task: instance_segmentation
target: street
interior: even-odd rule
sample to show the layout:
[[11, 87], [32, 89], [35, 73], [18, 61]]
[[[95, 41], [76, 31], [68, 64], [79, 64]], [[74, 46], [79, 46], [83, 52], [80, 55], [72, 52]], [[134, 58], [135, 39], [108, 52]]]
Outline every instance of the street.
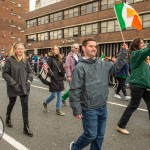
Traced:
[[[42, 108], [42, 103], [50, 94], [48, 90], [48, 87], [42, 84], [37, 77], [34, 77], [34, 80], [31, 85], [31, 91], [29, 99], [29, 124], [30, 128], [34, 135], [33, 137], [28, 137], [23, 134], [23, 125], [22, 112], [21, 108], [20, 99], [18, 98], [13, 110], [12, 114], [12, 118], [13, 128], [9, 128], [5, 126], [5, 133], [3, 137], [0, 141], [0, 150], [14, 150], [18, 149], [23, 150], [31, 149], [29, 150], [69, 150], [69, 146], [70, 142], [74, 141], [82, 132], [82, 125], [81, 120], [77, 120], [72, 114], [72, 110], [67, 99], [67, 106], [62, 106], [62, 111], [67, 114], [64, 116], [59, 116], [55, 114], [55, 107], [56, 99], [49, 103], [48, 108], [48, 112], [44, 112]], [[124, 135], [116, 131], [116, 125], [120, 118], [122, 114], [129, 102], [122, 99], [121, 100], [113, 98], [114, 90], [111, 86], [109, 89], [108, 108], [108, 118], [106, 132], [103, 144], [103, 150], [150, 150], [150, 123], [148, 114], [146, 106], [142, 99], [142, 101], [140, 105], [138, 110], [133, 114], [130, 120], [127, 125], [127, 130], [131, 133], [128, 135]], [[6, 83], [2, 77], [1, 72], [0, 73], [0, 115], [5, 122], [6, 108], [8, 104], [8, 99], [6, 89]], [[66, 91], [68, 88], [68, 84], [65, 82]], [[89, 150], [88, 146], [85, 150]], [[122, 92], [120, 93], [123, 98]], [[16, 147], [18, 143], [18, 148]], [[129, 95], [129, 89], [128, 92]]]

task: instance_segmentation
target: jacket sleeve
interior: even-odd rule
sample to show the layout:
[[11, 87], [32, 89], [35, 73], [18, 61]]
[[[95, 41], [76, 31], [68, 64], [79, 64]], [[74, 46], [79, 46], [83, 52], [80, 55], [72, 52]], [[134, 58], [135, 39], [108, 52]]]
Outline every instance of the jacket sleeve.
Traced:
[[28, 81], [29, 79], [32, 83], [33, 79], [33, 72], [31, 67], [28, 61], [27, 62], [27, 67], [28, 77]]
[[69, 54], [66, 59], [65, 66], [66, 64], [66, 77], [70, 77], [71, 75], [71, 56]]
[[6, 62], [4, 66], [2, 75], [5, 80], [6, 81], [8, 85], [13, 86], [14, 86], [18, 83], [11, 77], [11, 67], [10, 60], [8, 59], [6, 59]]
[[70, 100], [69, 100], [71, 108], [73, 109], [73, 115], [76, 116], [82, 114], [82, 112], [80, 100], [81, 91], [82, 91], [84, 83], [84, 73], [82, 68], [80, 67], [76, 67], [73, 72], [72, 77], [71, 83], [70, 85], [70, 89], [69, 96]]
[[120, 71], [123, 67], [127, 61], [127, 51], [125, 49], [121, 48], [120, 52], [116, 61], [115, 66], [115, 71]]

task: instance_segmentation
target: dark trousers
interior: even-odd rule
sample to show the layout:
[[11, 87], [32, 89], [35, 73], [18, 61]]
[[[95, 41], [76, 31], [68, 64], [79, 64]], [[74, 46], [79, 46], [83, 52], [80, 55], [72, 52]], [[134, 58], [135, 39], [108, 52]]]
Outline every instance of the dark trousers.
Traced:
[[126, 89], [125, 85], [126, 79], [118, 77], [116, 77], [117, 81], [118, 81], [118, 85], [116, 90], [116, 94], [120, 94], [119, 93], [121, 89], [122, 91], [125, 97], [126, 95], [127, 97]]
[[138, 107], [142, 98], [143, 98], [147, 106], [149, 114], [149, 119], [150, 117], [150, 91], [148, 91], [144, 88], [134, 87], [136, 86], [130, 86], [131, 94], [131, 101], [124, 112], [119, 122], [118, 121], [118, 126], [121, 128], [125, 128], [132, 114]]
[[34, 63], [34, 72], [37, 73], [37, 63]]
[[[22, 109], [23, 122], [26, 123], [28, 123], [28, 95], [24, 95], [20, 96], [20, 97]], [[10, 116], [13, 108], [15, 104], [17, 97], [9, 97], [9, 103], [7, 108], [7, 112], [6, 115], [9, 116]]]

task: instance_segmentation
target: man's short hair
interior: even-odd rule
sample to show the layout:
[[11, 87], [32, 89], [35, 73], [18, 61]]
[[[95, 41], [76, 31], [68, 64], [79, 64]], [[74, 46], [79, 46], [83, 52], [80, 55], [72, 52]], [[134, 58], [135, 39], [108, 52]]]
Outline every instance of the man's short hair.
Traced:
[[92, 37], [88, 38], [85, 38], [82, 43], [82, 46], [86, 47], [86, 46], [89, 40], [90, 41], [95, 41], [95, 42], [97, 41], [93, 38]]

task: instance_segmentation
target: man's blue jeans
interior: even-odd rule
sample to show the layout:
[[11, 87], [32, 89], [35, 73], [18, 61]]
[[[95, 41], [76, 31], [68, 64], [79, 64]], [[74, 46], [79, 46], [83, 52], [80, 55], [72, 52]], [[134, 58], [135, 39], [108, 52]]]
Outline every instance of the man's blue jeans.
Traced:
[[91, 143], [90, 150], [101, 150], [102, 148], [102, 144], [105, 132], [106, 127], [107, 115], [108, 117], [107, 110], [107, 106], [105, 106], [103, 107], [98, 109], [88, 110], [82, 110], [82, 114], [83, 116], [82, 120], [84, 132], [83, 133], [72, 146], [72, 150], [80, 150], [89, 145]]
[[51, 95], [46, 99], [44, 103], [48, 104], [49, 103], [56, 97], [56, 93], [57, 94], [57, 98], [56, 109], [60, 109], [62, 104], [62, 98], [61, 93], [63, 92], [60, 91], [58, 92], [51, 92]]

